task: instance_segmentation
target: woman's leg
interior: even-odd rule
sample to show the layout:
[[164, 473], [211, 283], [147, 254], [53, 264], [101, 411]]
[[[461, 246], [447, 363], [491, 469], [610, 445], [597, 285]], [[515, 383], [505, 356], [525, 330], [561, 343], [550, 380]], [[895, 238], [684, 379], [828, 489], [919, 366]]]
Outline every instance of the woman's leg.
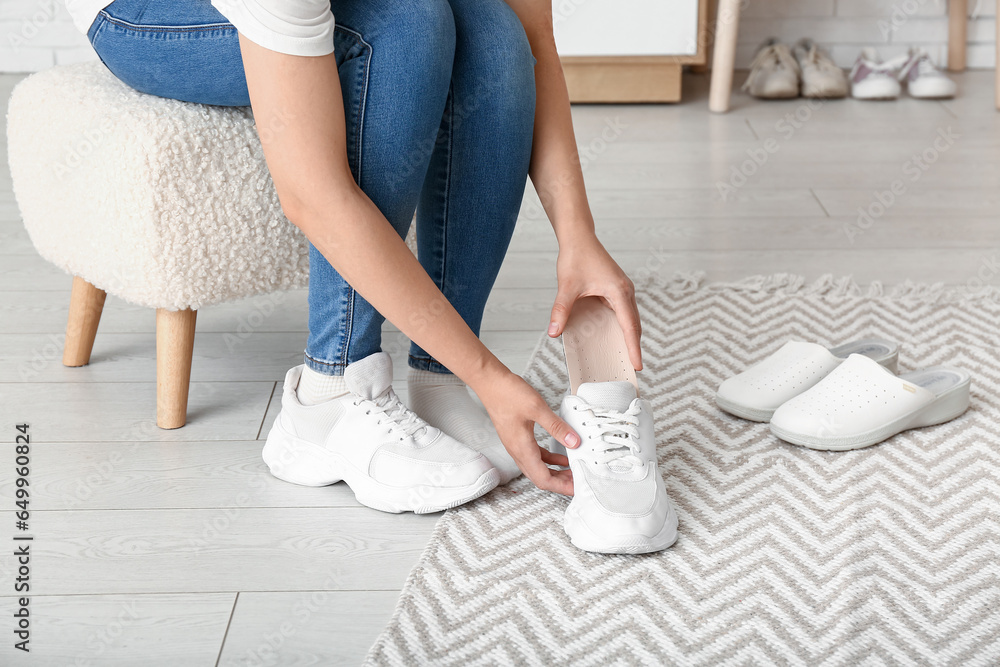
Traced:
[[[503, 0], [450, 0], [456, 24], [456, 51], [450, 93], [417, 213], [417, 238], [421, 263], [473, 331], [479, 334], [484, 308], [508, 247], [522, 201], [530, 158], [535, 98], [533, 59], [524, 30], [515, 14]], [[414, 343], [410, 351], [408, 381], [410, 406], [420, 416], [449, 435], [483, 453], [498, 470], [503, 485], [521, 473], [505, 449], [485, 410], [473, 400], [465, 384]]]
[[[534, 59], [519, 19], [503, 0], [450, 0], [456, 27], [456, 44], [450, 91], [417, 211], [417, 239], [421, 264], [474, 332], [479, 333], [484, 308], [509, 245], [523, 196], [530, 158], [535, 104]], [[449, 372], [416, 344], [411, 345], [410, 367], [438, 373]]]
[[[451, 10], [446, 0], [422, 0], [416, 4], [391, 0], [333, 0], [332, 9], [337, 21], [336, 41], [338, 54], [345, 54], [340, 69], [348, 126], [349, 163], [358, 184], [402, 236], [406, 236], [421, 190], [448, 93], [455, 47], [455, 28]], [[328, 374], [341, 374], [347, 364], [379, 351], [384, 318], [345, 282], [314, 247], [310, 252], [309, 335], [305, 364], [312, 370]]]
[[[357, 182], [399, 232], [405, 236], [417, 204], [449, 90], [455, 45], [455, 25], [447, 0], [424, 0], [415, 4], [387, 0], [336, 0], [332, 3], [337, 22], [335, 44], [346, 113], [350, 166]], [[88, 33], [99, 56], [116, 76], [141, 92], [193, 102], [233, 106], [250, 105], [236, 29], [206, 0], [116, 0], [102, 12]], [[310, 247], [309, 334], [305, 358], [307, 367], [323, 375], [340, 375], [348, 364], [380, 350], [382, 316], [347, 284], [315, 248]]]

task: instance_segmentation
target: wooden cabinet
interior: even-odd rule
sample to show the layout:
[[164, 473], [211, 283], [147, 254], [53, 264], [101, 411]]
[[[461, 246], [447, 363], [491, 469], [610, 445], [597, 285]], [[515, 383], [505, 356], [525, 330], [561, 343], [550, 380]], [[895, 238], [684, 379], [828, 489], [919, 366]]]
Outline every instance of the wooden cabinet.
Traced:
[[681, 95], [681, 67], [685, 64], [705, 64], [706, 0], [553, 0], [553, 17], [556, 42], [561, 56], [572, 102], [677, 102]]

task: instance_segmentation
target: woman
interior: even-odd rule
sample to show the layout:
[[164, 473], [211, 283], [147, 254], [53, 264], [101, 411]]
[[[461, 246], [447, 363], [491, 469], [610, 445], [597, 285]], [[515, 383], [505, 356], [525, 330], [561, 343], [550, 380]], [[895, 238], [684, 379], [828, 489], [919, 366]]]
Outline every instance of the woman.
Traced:
[[[112, 73], [141, 92], [198, 103], [252, 106], [265, 155], [284, 213], [310, 240], [309, 337], [303, 365], [288, 371], [281, 410], [263, 454], [274, 475], [297, 483], [319, 485], [346, 479], [362, 503], [387, 511], [434, 511], [472, 499], [524, 472], [539, 488], [572, 495], [571, 472], [550, 470], [546, 463], [566, 466], [566, 459], [539, 448], [532, 433], [536, 422], [569, 448], [580, 439], [522, 379], [509, 370], [477, 339], [483, 311], [509, 243], [529, 173], [559, 241], [557, 293], [548, 334], [559, 336], [577, 297], [600, 296], [614, 309], [627, 338], [632, 365], [641, 369], [639, 320], [631, 282], [598, 241], [584, 188], [565, 85], [554, 43], [550, 0], [114, 0], [66, 0], [73, 18]], [[411, 338], [408, 408], [393, 394], [388, 356], [380, 352], [380, 329], [386, 317]], [[416, 210], [419, 262], [402, 241]], [[486, 411], [471, 399], [465, 384], [478, 395]]]

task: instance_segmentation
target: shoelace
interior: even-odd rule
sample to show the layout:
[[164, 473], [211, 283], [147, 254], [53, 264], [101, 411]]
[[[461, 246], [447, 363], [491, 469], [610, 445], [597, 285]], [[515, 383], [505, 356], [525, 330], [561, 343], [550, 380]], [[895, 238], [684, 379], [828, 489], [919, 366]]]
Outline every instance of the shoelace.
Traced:
[[418, 432], [427, 430], [428, 424], [405, 406], [390, 386], [386, 391], [374, 399], [356, 399], [353, 404], [358, 405], [365, 403], [371, 404], [368, 413], [380, 414], [384, 415], [384, 419], [379, 419], [379, 423], [387, 420], [392, 431], [398, 430], [402, 432], [401, 441], [406, 437], [415, 436]]
[[597, 436], [605, 447], [599, 451], [598, 463], [605, 464], [629, 457], [633, 459], [635, 464], [642, 465], [641, 461], [638, 457], [640, 453], [638, 442], [639, 432], [638, 427], [639, 403], [635, 402], [624, 413], [591, 406], [584, 410], [594, 415], [581, 423], [584, 428], [596, 427]]
[[797, 75], [801, 73], [798, 63], [788, 50], [780, 48], [778, 43], [773, 43], [760, 48], [751, 64], [751, 70], [749, 75], [742, 87], [743, 91], [748, 91], [756, 80], [763, 75], [764, 67], [768, 62], [773, 60], [775, 64], [781, 65], [795, 72]]

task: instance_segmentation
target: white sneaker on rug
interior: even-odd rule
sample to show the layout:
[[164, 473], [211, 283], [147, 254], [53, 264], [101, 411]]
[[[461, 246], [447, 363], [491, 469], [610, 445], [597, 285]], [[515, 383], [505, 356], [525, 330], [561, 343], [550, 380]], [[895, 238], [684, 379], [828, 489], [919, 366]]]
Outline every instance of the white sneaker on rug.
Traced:
[[776, 38], [770, 38], [759, 47], [751, 66], [751, 70], [741, 89], [754, 97], [764, 99], [779, 99], [794, 98], [799, 96], [800, 69], [788, 46], [780, 43]]
[[870, 358], [854, 354], [814, 387], [783, 405], [775, 412], [771, 421], [772, 434], [787, 442], [815, 449], [841, 451], [857, 449], [873, 445], [908, 429], [925, 427], [947, 422], [964, 413], [970, 405], [970, 376], [966, 371], [939, 366], [896, 376]]
[[651, 405], [638, 397], [631, 381], [582, 383], [576, 393], [564, 396], [560, 412], [562, 417], [581, 437], [581, 446], [566, 451], [574, 479], [574, 496], [565, 513], [564, 528], [574, 545], [583, 550], [600, 553], [647, 553], [665, 549], [675, 542], [677, 535], [677, 517], [657, 465]]
[[864, 48], [858, 58], [850, 73], [852, 98], [864, 100], [892, 100], [898, 98], [901, 88], [897, 75], [903, 61], [898, 58], [888, 62], [883, 62], [874, 48]]
[[343, 480], [351, 487], [360, 503], [385, 512], [435, 512], [457, 506], [481, 496], [497, 486], [500, 475], [485, 457], [427, 424], [405, 406], [392, 389], [392, 364], [388, 354], [380, 352], [348, 365], [344, 374], [349, 394], [312, 406], [301, 405], [295, 393], [304, 366], [293, 367], [286, 375], [282, 398], [282, 409], [269, 433], [262, 456], [274, 477], [305, 486], [324, 486]]
[[723, 410], [735, 416], [758, 422], [768, 422], [778, 407], [817, 384], [852, 354], [864, 354], [895, 372], [897, 364], [899, 345], [883, 339], [861, 339], [830, 349], [815, 343], [789, 341], [767, 358], [721, 384], [716, 395], [716, 403]]
[[928, 99], [945, 99], [954, 97], [957, 89], [955, 82], [949, 78], [940, 70], [934, 64], [927, 53], [919, 49], [911, 49], [907, 60], [898, 73], [899, 80], [906, 82], [908, 92], [913, 98]]

